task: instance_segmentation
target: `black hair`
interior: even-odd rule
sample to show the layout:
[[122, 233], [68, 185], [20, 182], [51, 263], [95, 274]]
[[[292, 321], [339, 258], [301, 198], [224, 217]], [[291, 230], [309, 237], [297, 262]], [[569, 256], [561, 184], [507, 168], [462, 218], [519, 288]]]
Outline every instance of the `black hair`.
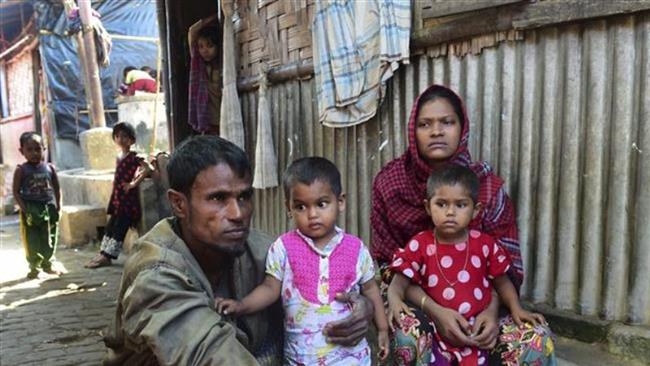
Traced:
[[207, 135], [199, 135], [188, 138], [177, 147], [171, 155], [167, 167], [167, 172], [169, 179], [170, 188], [183, 193], [189, 197], [191, 192], [191, 188], [200, 172], [210, 167], [223, 163], [227, 164], [236, 175], [241, 178], [252, 178], [252, 175], [250, 163], [244, 151], [231, 142], [217, 136]]
[[118, 122], [113, 126], [112, 135], [114, 141], [117, 135], [121, 130], [123, 132], [135, 142], [136, 140], [136, 134], [135, 130], [133, 126], [127, 122]]
[[28, 141], [33, 140], [39, 142], [42, 146], [43, 142], [42, 138], [38, 133], [31, 131], [27, 132], [25, 132], [21, 134], [19, 139], [20, 147], [22, 148]]
[[151, 67], [147, 66], [143, 66], [139, 69], [142, 71], [149, 73], [153, 70]]
[[419, 98], [417, 110], [417, 115], [419, 115], [421, 108], [427, 103], [432, 102], [440, 98], [445, 99], [449, 102], [454, 110], [461, 125], [463, 127], [465, 120], [462, 101], [460, 99], [455, 93], [448, 89], [443, 87], [433, 87], [428, 90]]
[[340, 173], [335, 164], [325, 158], [319, 157], [306, 157], [293, 161], [283, 174], [283, 186], [286, 200], [290, 200], [290, 191], [297, 183], [301, 183], [309, 185], [317, 180], [329, 184], [334, 194], [339, 197], [342, 191]]
[[126, 66], [123, 70], [123, 78], [126, 78], [127, 75], [130, 71], [135, 70], [136, 70], [136, 67], [132, 66]]
[[472, 170], [466, 167], [454, 164], [446, 164], [445, 166], [432, 172], [427, 181], [427, 200], [431, 199], [437, 189], [445, 185], [454, 185], [459, 184], [469, 191], [471, 198], [475, 204], [478, 203], [478, 199], [480, 184], [478, 177]]
[[196, 39], [197, 41], [201, 38], [208, 39], [213, 45], [218, 46], [220, 42], [220, 31], [218, 27], [216, 26], [208, 26], [201, 28], [197, 33]]

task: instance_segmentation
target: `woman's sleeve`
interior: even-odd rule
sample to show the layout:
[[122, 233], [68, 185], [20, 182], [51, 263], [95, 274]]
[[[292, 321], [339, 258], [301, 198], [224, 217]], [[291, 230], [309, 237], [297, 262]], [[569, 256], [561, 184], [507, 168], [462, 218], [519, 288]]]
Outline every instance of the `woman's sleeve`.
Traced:
[[483, 222], [483, 231], [495, 238], [500, 245], [508, 252], [512, 265], [508, 273], [510, 278], [518, 290], [523, 280], [523, 270], [515, 211], [511, 201], [503, 187], [500, 187], [488, 205]]
[[371, 221], [371, 254], [380, 264], [391, 260], [392, 252], [397, 248], [402, 247], [399, 239], [394, 236], [393, 231], [386, 214], [388, 211], [380, 187], [376, 178], [373, 186], [372, 193], [370, 221]]

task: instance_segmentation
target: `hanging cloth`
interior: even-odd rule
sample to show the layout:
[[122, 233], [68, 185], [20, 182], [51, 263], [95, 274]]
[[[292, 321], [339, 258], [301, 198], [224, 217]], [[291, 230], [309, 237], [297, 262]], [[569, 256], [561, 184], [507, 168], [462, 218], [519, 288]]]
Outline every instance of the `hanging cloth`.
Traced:
[[363, 1], [343, 0], [324, 0], [315, 2], [316, 8], [312, 33], [314, 64], [320, 122], [329, 127], [347, 127], [367, 121], [375, 115], [379, 103], [384, 94], [385, 84], [402, 62], [406, 64], [409, 60], [409, 41], [411, 25], [411, 0], [367, 0]]
[[[109, 57], [112, 46], [112, 40], [110, 35], [104, 27], [100, 19], [101, 17], [100, 13], [92, 9], [92, 15], [90, 21], [90, 26], [93, 30], [97, 61], [100, 67], [107, 67], [110, 63], [110, 59]], [[68, 34], [73, 35], [81, 31], [82, 25], [79, 13], [79, 7], [73, 8], [68, 16]]]
[[190, 46], [194, 48], [193, 55], [190, 60], [189, 86], [188, 101], [188, 122], [194, 130], [201, 133], [205, 133], [210, 128], [209, 98], [207, 73], [205, 63], [198, 52], [198, 45], [195, 44]]
[[253, 187], [259, 189], [274, 187], [278, 186], [277, 169], [277, 161], [276, 154], [274, 149], [271, 122], [271, 109], [266, 94], [268, 88], [267, 83], [266, 72], [262, 71], [258, 93], [258, 113], [257, 136], [255, 152], [255, 169], [254, 174]]
[[245, 151], [245, 146], [243, 121], [239, 99], [237, 91], [236, 79], [237, 75], [235, 63], [235, 53], [234, 32], [232, 19], [233, 7], [232, 1], [228, 3], [224, 2], [223, 7], [224, 16], [223, 35], [223, 89], [221, 105], [220, 122], [220, 134], [223, 138], [232, 142]]

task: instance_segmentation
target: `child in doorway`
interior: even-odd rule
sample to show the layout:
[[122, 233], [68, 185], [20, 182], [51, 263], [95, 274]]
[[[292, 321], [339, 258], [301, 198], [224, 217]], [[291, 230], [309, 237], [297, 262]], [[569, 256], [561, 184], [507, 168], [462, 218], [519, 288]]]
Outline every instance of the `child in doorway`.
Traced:
[[220, 40], [220, 30], [215, 22], [216, 14], [208, 18], [200, 20], [191, 26], [188, 32], [188, 39], [191, 58], [188, 99], [188, 122], [196, 132], [219, 135], [219, 128], [222, 88]]
[[62, 274], [52, 268], [52, 260], [58, 240], [58, 229], [59, 213], [61, 206], [61, 193], [56, 171], [53, 165], [43, 161], [43, 153], [45, 149], [41, 136], [33, 132], [25, 132], [20, 137], [19, 141], [21, 153], [27, 161], [17, 166], [13, 178], [13, 195], [20, 208], [20, 232], [30, 270], [26, 278], [32, 279], [37, 278], [40, 267], [45, 273], [59, 275]]
[[335, 165], [326, 159], [318, 157], [309, 157], [294, 161], [287, 169], [283, 178], [287, 209], [297, 228], [284, 234], [271, 245], [266, 262], [266, 276], [264, 282], [240, 301], [229, 299], [216, 299], [217, 310], [225, 314], [240, 315], [254, 313], [272, 304], [281, 296], [285, 313], [285, 339], [284, 350], [285, 364], [303, 365], [371, 365], [370, 349], [365, 339], [356, 346], [343, 347], [328, 343], [322, 331], [326, 323], [346, 317], [351, 311], [346, 304], [335, 301], [336, 294], [343, 292], [360, 292], [372, 301], [374, 308], [374, 318], [378, 331], [380, 358], [384, 359], [388, 351], [388, 327], [371, 257], [367, 249], [360, 239], [344, 232], [335, 225], [339, 213], [345, 209], [345, 196], [341, 191], [340, 174]]
[[[389, 312], [388, 317], [391, 330], [393, 320], [401, 319], [402, 313], [411, 314], [410, 310], [404, 302], [405, 291], [411, 282], [421, 287], [426, 293], [422, 298], [419, 305], [423, 309], [427, 306], [441, 306], [453, 310], [457, 321], [468, 335], [477, 334], [478, 330], [473, 328], [475, 317], [490, 304], [493, 285], [509, 310], [514, 321], [520, 327], [526, 322], [536, 324], [546, 324], [542, 315], [528, 312], [521, 307], [516, 290], [506, 274], [510, 266], [509, 256], [493, 238], [477, 230], [468, 230], [469, 222], [476, 217], [482, 205], [478, 203], [479, 179], [468, 167], [450, 164], [432, 173], [427, 182], [427, 197], [424, 201], [424, 206], [434, 225], [434, 229], [422, 231], [414, 236], [405, 247], [397, 250], [390, 268], [396, 273], [388, 289]], [[486, 365], [487, 351], [472, 346], [454, 347], [435, 334], [443, 355], [450, 364], [471, 365]]]
[[[84, 267], [89, 268], [95, 268], [112, 265], [112, 259], [117, 259], [122, 249], [124, 239], [130, 227], [135, 227], [141, 217], [141, 210], [137, 187], [149, 172], [148, 166], [142, 158], [138, 157], [131, 147], [136, 141], [135, 129], [128, 122], [118, 122], [113, 128], [112, 135], [114, 141], [121, 151], [117, 159], [112, 192], [107, 211], [110, 216], [101, 244], [101, 251], [89, 262]], [[136, 175], [140, 166], [144, 170]]]

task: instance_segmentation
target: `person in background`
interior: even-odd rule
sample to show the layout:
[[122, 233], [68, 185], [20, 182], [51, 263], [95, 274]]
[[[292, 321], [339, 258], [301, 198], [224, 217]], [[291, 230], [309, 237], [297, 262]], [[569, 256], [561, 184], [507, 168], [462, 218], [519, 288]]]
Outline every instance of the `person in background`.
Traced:
[[188, 100], [189, 123], [196, 132], [218, 135], [222, 92], [222, 82], [220, 38], [220, 29], [215, 21], [216, 14], [208, 18], [200, 20], [191, 26], [188, 32], [188, 40], [191, 57]]
[[21, 154], [25, 157], [26, 161], [16, 167], [13, 179], [13, 195], [20, 209], [20, 225], [21, 239], [23, 243], [29, 268], [27, 278], [33, 279], [38, 277], [39, 268], [49, 274], [61, 275], [60, 271], [52, 269], [52, 261], [58, 240], [58, 230], [59, 212], [61, 208], [61, 193], [55, 166], [43, 161], [43, 153], [45, 149], [41, 136], [34, 132], [25, 132], [20, 137], [19, 141]]
[[135, 95], [136, 90], [150, 93], [156, 93], [158, 89], [157, 84], [154, 77], [151, 77], [150, 72], [151, 68], [144, 66], [149, 69], [149, 71], [139, 70], [133, 66], [128, 66], [123, 69], [123, 74], [124, 82], [120, 86], [118, 90], [119, 94], [130, 96]]
[[[113, 128], [113, 139], [121, 152], [116, 161], [116, 167], [113, 184], [113, 188], [107, 211], [110, 217], [105, 230], [105, 234], [102, 239], [100, 252], [84, 266], [92, 269], [111, 265], [113, 259], [117, 259], [122, 250], [123, 242], [129, 229], [136, 226], [140, 219], [141, 211], [137, 187], [150, 171], [144, 160], [137, 156], [136, 152], [131, 150], [131, 146], [136, 143], [136, 136], [134, 128], [128, 122], [118, 122]], [[140, 174], [136, 174], [141, 167]]]

